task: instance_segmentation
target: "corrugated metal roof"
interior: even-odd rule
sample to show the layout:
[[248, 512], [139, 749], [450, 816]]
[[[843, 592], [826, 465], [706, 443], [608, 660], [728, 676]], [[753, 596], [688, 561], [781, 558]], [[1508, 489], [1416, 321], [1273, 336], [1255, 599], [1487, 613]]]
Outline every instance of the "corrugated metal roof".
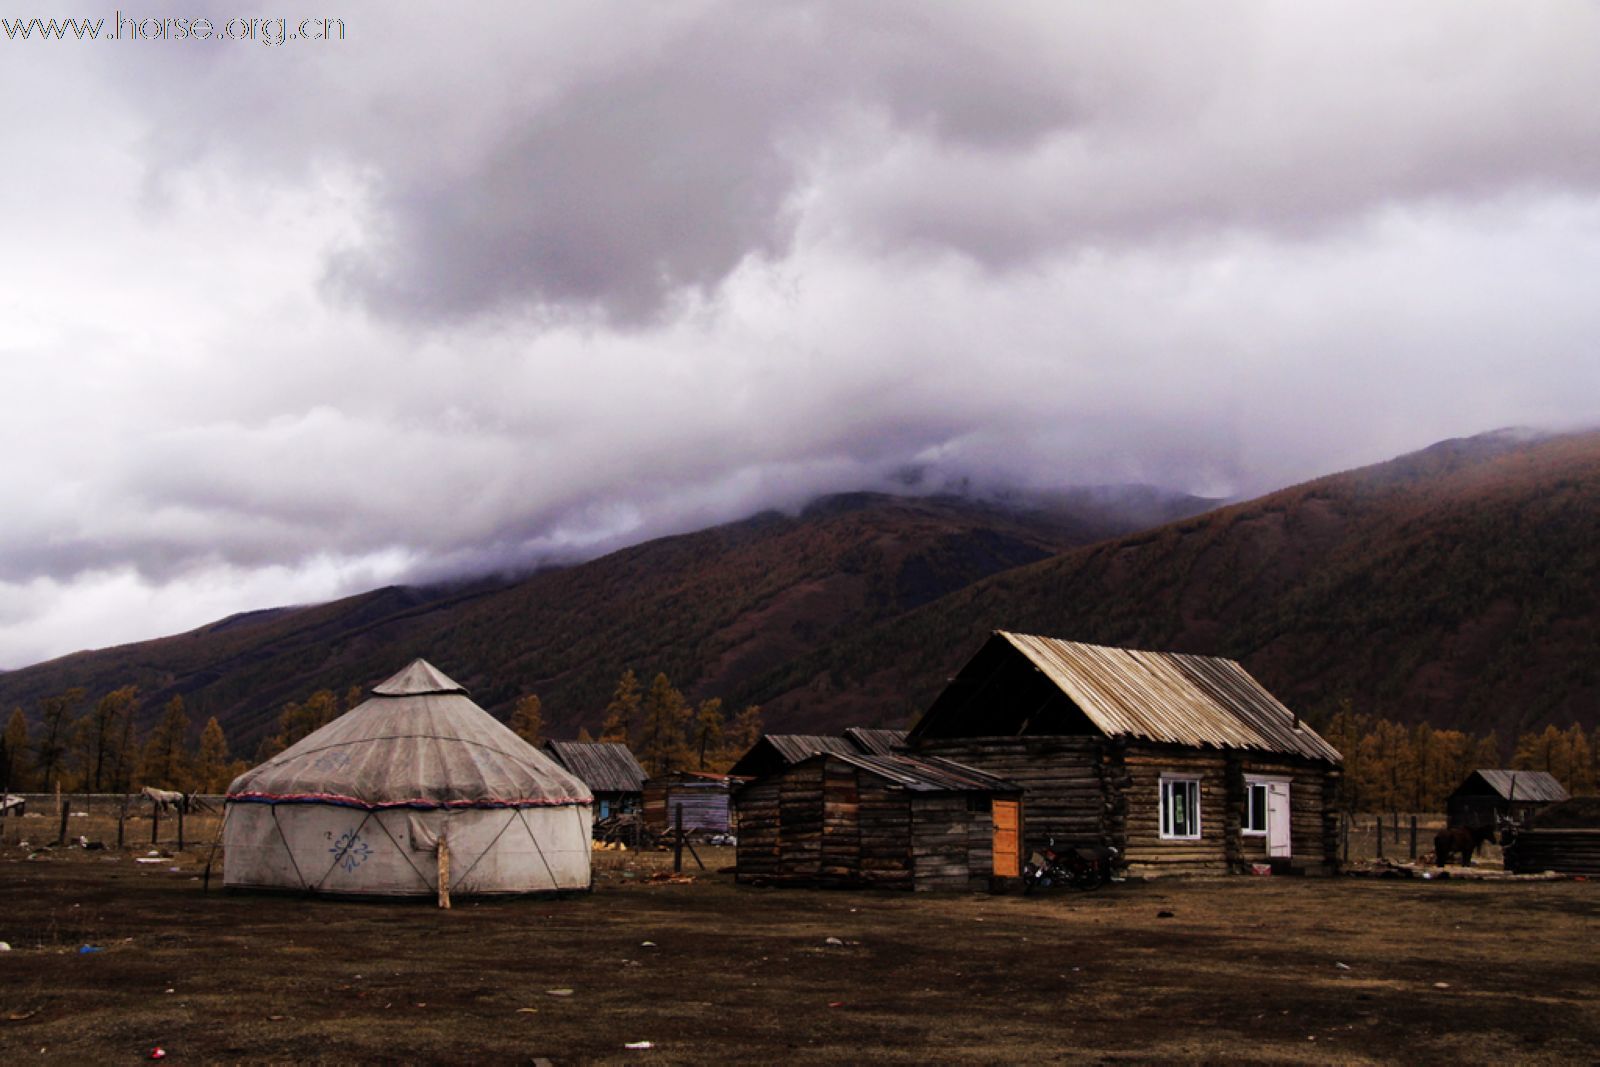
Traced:
[[870, 755], [881, 755], [885, 756], [895, 754], [895, 749], [904, 747], [907, 735], [906, 731], [880, 728], [849, 727], [844, 732], [845, 737], [852, 742], [858, 751]]
[[620, 793], [641, 793], [647, 775], [631, 751], [624, 745], [617, 743], [565, 741], [546, 741], [545, 747], [562, 766], [585, 782], [593, 792]]
[[1562, 802], [1570, 799], [1568, 792], [1549, 772], [1539, 771], [1504, 769], [1479, 769], [1473, 772], [1502, 797], [1508, 800], [1535, 802]]
[[1235, 661], [1213, 657], [1121, 649], [999, 631], [997, 635], [1022, 653], [1078, 706], [1103, 733], [1175, 744], [1281, 752], [1340, 763], [1340, 754], [1267, 691]]
[[837, 759], [912, 791], [923, 792], [1021, 792], [1021, 787], [1009, 781], [956, 762], [935, 757], [913, 757], [901, 755], [879, 755], [828, 753], [825, 758]]

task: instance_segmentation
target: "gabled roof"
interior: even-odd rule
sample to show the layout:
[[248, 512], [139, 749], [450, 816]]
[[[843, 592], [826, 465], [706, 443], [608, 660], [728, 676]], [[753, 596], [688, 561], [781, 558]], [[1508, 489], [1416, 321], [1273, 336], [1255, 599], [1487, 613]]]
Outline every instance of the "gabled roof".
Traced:
[[[971, 676], [975, 664], [983, 663], [986, 671], [1003, 669], [1008, 659], [1022, 658], [1087, 718], [1091, 727], [1108, 737], [1125, 737], [1179, 745], [1282, 753], [1339, 763], [1341, 754], [1302, 722], [1235, 661], [1213, 657], [1112, 648], [1045, 637], [997, 631], [912, 731], [912, 738], [930, 734], [931, 720], [974, 715], [988, 680]], [[976, 720], [962, 723], [957, 733], [943, 727], [936, 736], [981, 736], [1003, 731]], [[1012, 731], [1026, 730], [1029, 721], [1025, 718]]]
[[1570, 799], [1568, 792], [1549, 772], [1507, 769], [1479, 769], [1473, 771], [1455, 792], [1459, 795], [1465, 791], [1482, 794], [1483, 789], [1470, 789], [1476, 778], [1491, 792], [1509, 801], [1548, 802], [1562, 802]]
[[561, 765], [581, 779], [596, 793], [637, 793], [642, 791], [647, 775], [631, 751], [624, 744], [607, 742], [551, 741], [543, 746]]
[[795, 766], [817, 760], [837, 760], [884, 780], [897, 787], [916, 792], [970, 792], [1021, 793], [1021, 787], [1007, 780], [956, 762], [936, 757], [916, 757], [901, 755], [871, 755], [855, 753], [821, 753], [801, 762]]
[[476, 705], [462, 688], [426, 662], [419, 659], [372, 690], [374, 696], [233, 781], [226, 797], [230, 803], [329, 803], [372, 810], [405, 807], [417, 809], [586, 805], [593, 799], [586, 785]]
[[745, 776], [767, 774], [820, 753], [854, 753], [858, 751], [856, 745], [844, 737], [827, 735], [763, 734], [755, 743], [730, 769], [729, 774]]
[[906, 731], [880, 728], [849, 727], [844, 732], [845, 738], [851, 742], [859, 752], [870, 755], [895, 755], [895, 749], [904, 747], [907, 735]]

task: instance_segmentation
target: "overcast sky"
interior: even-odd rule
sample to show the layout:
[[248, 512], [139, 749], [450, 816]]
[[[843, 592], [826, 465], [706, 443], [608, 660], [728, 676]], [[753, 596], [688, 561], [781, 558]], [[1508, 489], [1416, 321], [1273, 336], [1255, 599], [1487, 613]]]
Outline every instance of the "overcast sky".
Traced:
[[[1211, 494], [1248, 494], [1500, 425], [1562, 427], [1600, 423], [1600, 9], [1593, 2], [1360, 4], [631, 2], [539, 0], [417, 15], [396, 4], [344, 5], [344, 41], [0, 41], [0, 666], [181, 630], [245, 608], [320, 600], [377, 585], [587, 551], [844, 489], [878, 486], [904, 465], [1024, 487], [1140, 481]], [[240, 7], [196, 1], [138, 13], [228, 20]], [[42, 0], [10, 14], [78, 14]], [[286, 4], [287, 27], [325, 10]]]

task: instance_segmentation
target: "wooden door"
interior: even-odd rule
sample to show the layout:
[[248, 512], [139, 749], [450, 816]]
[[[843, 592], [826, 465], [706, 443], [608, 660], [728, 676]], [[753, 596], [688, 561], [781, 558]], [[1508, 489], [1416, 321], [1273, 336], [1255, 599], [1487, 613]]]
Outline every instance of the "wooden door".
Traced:
[[1269, 857], [1289, 857], [1291, 853], [1291, 820], [1290, 787], [1287, 782], [1269, 782], [1267, 786], [1267, 832]]
[[1020, 877], [1021, 821], [1021, 805], [1019, 800], [994, 799], [992, 803], [993, 836], [992, 849], [992, 860], [993, 874], [998, 877]]

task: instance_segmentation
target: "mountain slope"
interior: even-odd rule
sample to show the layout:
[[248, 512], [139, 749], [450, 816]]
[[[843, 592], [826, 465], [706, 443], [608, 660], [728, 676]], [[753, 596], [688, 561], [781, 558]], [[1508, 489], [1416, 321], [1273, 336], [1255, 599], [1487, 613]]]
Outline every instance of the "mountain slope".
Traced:
[[518, 581], [490, 580], [449, 589], [388, 588], [314, 607], [248, 612], [175, 637], [68, 656], [0, 676], [0, 708], [35, 709], [40, 698], [80, 684], [92, 698], [121, 684], [139, 684], [146, 720], [173, 694], [183, 694], [195, 723], [217, 714], [237, 750], [248, 752], [269, 731], [282, 705], [322, 687], [339, 691], [380, 680], [415, 655], [425, 656], [473, 689], [477, 701], [499, 711], [526, 692], [540, 693], [552, 729], [566, 734], [596, 724], [618, 674], [631, 666], [645, 679], [662, 670], [693, 697], [716, 695], [738, 702], [755, 679], [829, 641], [927, 604], [980, 578], [1136, 528], [1155, 510], [1191, 514], [1211, 501], [1129, 488], [985, 502], [961, 497], [900, 497], [862, 493], [824, 498], [794, 517], [771, 513], [712, 529], [651, 541], [578, 566], [544, 571]]
[[919, 711], [990, 629], [1004, 628], [1109, 644], [1219, 654], [1241, 659], [1268, 686], [1307, 715], [1325, 714], [1344, 704], [1395, 718], [1511, 734], [1546, 722], [1600, 724], [1600, 433], [1538, 440], [1505, 433], [1447, 442], [1394, 461], [1334, 476], [996, 575], [899, 620], [814, 653], [757, 682], [773, 722], [819, 730], [848, 722], [893, 722]]

